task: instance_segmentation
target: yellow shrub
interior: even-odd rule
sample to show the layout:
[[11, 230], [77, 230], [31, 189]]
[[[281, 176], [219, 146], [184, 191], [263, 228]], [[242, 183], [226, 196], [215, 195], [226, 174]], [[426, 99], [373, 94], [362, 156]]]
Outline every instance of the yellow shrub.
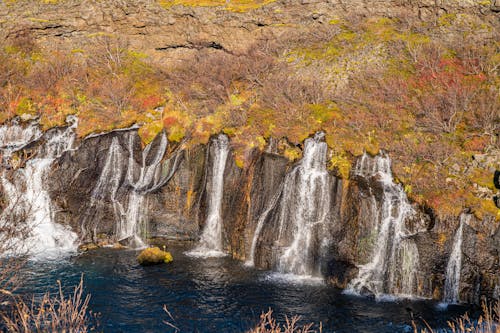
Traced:
[[138, 262], [142, 265], [152, 265], [164, 263], [169, 263], [173, 261], [173, 258], [170, 252], [163, 251], [157, 247], [150, 247], [152, 248], [147, 248], [142, 251], [137, 258]]

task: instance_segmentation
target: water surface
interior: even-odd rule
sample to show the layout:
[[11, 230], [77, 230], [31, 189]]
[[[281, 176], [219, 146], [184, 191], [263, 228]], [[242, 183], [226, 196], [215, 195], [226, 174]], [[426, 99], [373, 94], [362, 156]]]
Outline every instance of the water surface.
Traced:
[[100, 323], [104, 332], [174, 332], [163, 321], [169, 319], [162, 309], [165, 304], [175, 319], [173, 323], [184, 332], [242, 332], [255, 325], [261, 313], [272, 307], [278, 319], [282, 320], [285, 315], [300, 315], [307, 322], [323, 323], [324, 332], [411, 332], [409, 308], [415, 313], [420, 314], [434, 326], [444, 327], [446, 320], [464, 313], [467, 309], [463, 307], [451, 307], [444, 311], [438, 311], [436, 302], [426, 301], [410, 301], [380, 302], [344, 294], [339, 290], [315, 281], [296, 284], [265, 271], [255, 270], [227, 257], [204, 259], [185, 256], [183, 248], [173, 248], [174, 262], [168, 265], [142, 267], [136, 263], [136, 251], [104, 249], [57, 261], [32, 261], [21, 273], [26, 284], [23, 293], [42, 293], [48, 290], [55, 291], [57, 279], [69, 290], [78, 283], [82, 272], [85, 276], [85, 291], [91, 293], [90, 309], [100, 314]]

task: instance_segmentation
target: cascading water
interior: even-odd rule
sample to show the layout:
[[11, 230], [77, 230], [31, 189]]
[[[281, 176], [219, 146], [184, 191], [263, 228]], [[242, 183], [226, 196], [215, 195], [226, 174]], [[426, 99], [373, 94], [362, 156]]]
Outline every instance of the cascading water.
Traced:
[[224, 179], [224, 173], [229, 150], [229, 141], [226, 135], [221, 134], [211, 142], [214, 149], [214, 154], [212, 168], [212, 184], [209, 199], [208, 215], [205, 226], [202, 233], [199, 245], [187, 254], [198, 257], [218, 257], [226, 255], [223, 250], [222, 227], [223, 227], [221, 215]]
[[162, 164], [168, 145], [168, 141], [166, 133], [162, 132], [159, 138], [159, 142], [156, 146], [156, 140], [147, 145], [142, 152], [138, 173], [135, 168], [134, 145], [135, 135], [129, 135], [129, 141], [128, 145], [129, 155], [129, 159], [127, 177], [127, 182], [132, 188], [128, 196], [127, 205], [127, 209], [124, 214], [120, 214], [123, 218], [119, 221], [117, 235], [121, 239], [128, 239], [131, 246], [138, 248], [145, 246], [144, 239], [147, 228], [147, 217], [148, 209], [147, 194], [157, 190], [167, 183], [171, 179], [177, 168], [180, 154], [176, 154], [173, 158]]
[[249, 257], [247, 261], [245, 262], [245, 266], [251, 267], [255, 267], [255, 257], [258, 240], [263, 228], [264, 224], [272, 210], [275, 208], [280, 198], [281, 198], [282, 188], [280, 188], [276, 195], [272, 199], [269, 205], [266, 209], [260, 216], [258, 220], [257, 224], [252, 241], [251, 246]]
[[111, 203], [116, 224], [116, 236], [118, 240], [134, 248], [141, 248], [145, 246], [144, 239], [147, 233], [148, 211], [147, 195], [159, 189], [169, 181], [177, 169], [180, 161], [181, 154], [177, 153], [172, 157], [164, 161], [168, 144], [168, 140], [165, 132], [160, 133], [158, 137], [145, 147], [136, 160], [136, 141], [138, 137], [135, 131], [128, 129], [126, 145], [122, 147], [117, 136], [112, 138], [104, 165], [99, 178], [92, 192], [91, 202], [86, 212], [84, 221], [82, 225], [86, 228], [91, 224], [92, 220], [99, 219], [105, 209], [107, 203]]
[[[283, 273], [289, 273], [297, 275], [311, 275], [318, 274], [320, 270], [319, 263], [315, 263], [314, 252], [320, 252], [329, 244], [328, 219], [330, 204], [330, 197], [328, 173], [326, 169], [326, 162], [327, 144], [323, 141], [324, 133], [320, 132], [313, 138], [306, 139], [303, 157], [299, 164], [285, 179], [282, 211], [280, 217], [278, 240], [278, 244], [285, 244], [289, 239], [293, 240], [290, 245], [283, 248], [278, 260], [278, 272]], [[314, 251], [314, 247], [318, 247], [318, 251]]]
[[[389, 157], [384, 154], [378, 155], [373, 158], [365, 154], [359, 159], [353, 174], [358, 177], [362, 177], [369, 181], [377, 181], [383, 189], [383, 195], [381, 204], [371, 210], [379, 212], [372, 217], [379, 220], [376, 224], [378, 225], [375, 246], [372, 251], [369, 262], [360, 266], [358, 276], [350, 282], [347, 290], [360, 294], [370, 293], [378, 297], [385, 295], [393, 295], [405, 297], [415, 296], [417, 290], [419, 259], [418, 249], [405, 225], [405, 221], [415, 214], [401, 185], [394, 183], [392, 175]], [[373, 204], [377, 202], [372, 199]]]
[[331, 241], [331, 224], [332, 220], [330, 214], [331, 202], [330, 183], [326, 164], [327, 144], [323, 141], [324, 133], [318, 132], [314, 137], [306, 140], [302, 160], [286, 176], [281, 189], [264, 212], [260, 217], [253, 238], [249, 258], [246, 265], [253, 266], [255, 259], [256, 248], [261, 233], [268, 216], [273, 210], [278, 209], [278, 231], [276, 245], [273, 250], [273, 256], [275, 260], [275, 267], [278, 273], [304, 277], [319, 276], [321, 272], [320, 265], [322, 261], [321, 258], [325, 253]]
[[[126, 159], [119, 143], [118, 137], [113, 137], [111, 144], [107, 152], [107, 157], [103, 168], [96, 184], [91, 194], [90, 203], [84, 214], [83, 213], [82, 230], [83, 238], [86, 238], [87, 229], [94, 223], [102, 218], [101, 215], [105, 208], [105, 203], [109, 201], [112, 203], [115, 216], [115, 220], [119, 221], [122, 219], [123, 211], [123, 207], [117, 198], [117, 193], [123, 181], [123, 161]], [[98, 233], [94, 229], [94, 234]]]
[[[44, 143], [38, 147], [37, 155], [26, 162], [23, 168], [16, 169], [11, 181], [3, 172], [2, 179], [2, 185], [9, 202], [1, 217], [2, 221], [13, 220], [14, 223], [24, 221], [29, 234], [17, 239], [12, 239], [13, 245], [11, 253], [30, 253], [34, 255], [52, 255], [76, 250], [77, 235], [67, 227], [56, 223], [54, 219], [54, 213], [52, 203], [46, 188], [46, 183], [49, 179], [50, 168], [54, 160], [64, 152], [72, 148], [75, 137], [74, 130], [78, 124], [75, 117], [68, 117], [68, 122], [71, 126], [51, 130], [43, 135]], [[3, 141], [7, 137], [19, 137], [15, 145], [2, 143], [3, 151], [8, 155], [15, 151], [40, 138], [40, 131], [32, 126], [22, 129], [16, 124], [17, 128], [1, 130], [2, 133], [19, 130], [18, 134], [13, 136], [1, 134]], [[12, 150], [14, 146], [18, 147]]]
[[0, 128], [0, 150], [2, 154], [3, 162], [5, 165], [9, 165], [11, 161], [10, 160], [12, 153], [19, 150], [33, 142], [37, 141], [43, 134], [36, 122], [32, 122], [26, 126], [22, 126], [16, 118], [11, 124], [2, 126]]
[[452, 251], [451, 251], [446, 270], [446, 275], [444, 291], [444, 296], [443, 301], [446, 303], [457, 303], [459, 300], [459, 290], [461, 273], [462, 261], [462, 252], [463, 230], [464, 224], [468, 224], [468, 223], [471, 218], [471, 214], [460, 214], [460, 223], [459, 227], [456, 232], [453, 243]]

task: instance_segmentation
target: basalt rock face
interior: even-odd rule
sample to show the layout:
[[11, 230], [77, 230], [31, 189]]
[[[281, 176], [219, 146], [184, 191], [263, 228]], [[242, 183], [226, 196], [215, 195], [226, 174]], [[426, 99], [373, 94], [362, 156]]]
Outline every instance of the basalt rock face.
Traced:
[[28, 31], [44, 46], [56, 46], [71, 49], [86, 43], [93, 34], [106, 33], [126, 38], [132, 47], [147, 53], [162, 62], [167, 63], [191, 56], [201, 49], [212, 49], [220, 52], [239, 53], [269, 36], [278, 35], [297, 25], [308, 27], [313, 31], [317, 27], [343, 15], [376, 16], [411, 18], [426, 21], [434, 21], [441, 15], [452, 12], [459, 13], [466, 13], [480, 17], [486, 21], [498, 26], [498, 1], [490, 4], [473, 1], [397, 1], [393, 0], [375, 1], [360, 0], [348, 1], [332, 1], [318, 0], [296, 1], [281, 0], [253, 10], [242, 13], [225, 10], [223, 6], [217, 7], [187, 6], [161, 6], [158, 1], [99, 1], [93, 0], [79, 1], [73, 0], [50, 3], [20, 0], [0, 3], [0, 37], [9, 39], [24, 34]]
[[[253, 238], [259, 223], [259, 219], [266, 210], [269, 204], [273, 201], [275, 196], [277, 196], [289, 165], [289, 161], [281, 155], [271, 153], [258, 154], [258, 158], [253, 165], [252, 176], [250, 180], [251, 184], [248, 193], [249, 205], [246, 217], [246, 223], [244, 231], [244, 246], [242, 250], [246, 260], [251, 254]], [[258, 267], [270, 267], [271, 258], [262, 254], [256, 255], [259, 260]], [[268, 250], [262, 252], [270, 253]]]
[[[83, 140], [78, 149], [68, 152], [59, 159], [53, 168], [50, 192], [57, 209], [56, 217], [59, 223], [71, 225], [73, 229], [78, 231], [82, 242], [106, 242], [118, 240], [117, 224], [127, 213], [127, 196], [131, 193], [132, 185], [128, 175], [141, 163], [137, 158], [142, 149], [135, 130], [113, 132]], [[204, 172], [204, 162], [205, 148], [199, 146], [179, 153], [177, 169], [167, 183], [154, 191], [145, 194], [146, 199], [143, 203], [146, 212], [147, 226], [145, 237], [152, 238], [182, 240], [192, 240], [197, 237], [200, 206], [201, 185]], [[152, 146], [156, 146], [160, 143], [155, 139]]]
[[[462, 251], [462, 261], [463, 261], [461, 274], [462, 278], [460, 282], [459, 292], [460, 300], [471, 303], [477, 303], [494, 295], [500, 284], [500, 227], [491, 233], [485, 233], [477, 226], [484, 221], [478, 221], [473, 217], [471, 223], [464, 227], [464, 236]], [[496, 295], [497, 300], [499, 295]]]
[[[448, 265], [453, 252], [460, 257], [457, 301], [477, 303], [483, 299], [498, 297], [500, 281], [500, 229], [495, 221], [479, 220], [474, 217], [445, 221], [437, 220], [427, 210], [406, 200], [398, 184], [392, 183], [387, 163], [379, 173], [370, 161], [370, 172], [361, 172], [357, 166], [352, 170], [350, 180], [344, 181], [323, 167], [321, 134], [305, 143], [304, 159], [293, 163], [279, 154], [254, 150], [247, 154], [245, 168], [238, 167], [230, 148], [224, 168], [221, 207], [223, 251], [258, 268], [279, 270], [294, 267], [299, 274], [306, 267], [305, 274], [321, 276], [341, 288], [353, 288], [362, 294], [377, 295], [377, 291], [400, 294], [408, 290], [415, 296], [443, 299]], [[138, 190], [137, 181], [142, 165], [154, 165], [156, 157], [163, 156], [155, 172], [161, 181], [157, 188], [150, 186], [143, 192], [141, 218], [146, 222], [140, 231], [145, 242], [162, 244], [177, 241], [197, 242], [206, 223], [213, 187], [212, 178], [215, 149], [212, 144], [191, 147], [169, 146], [167, 150], [161, 134], [147, 147], [141, 147], [135, 128], [90, 137], [75, 143], [74, 149], [66, 151], [51, 164], [47, 191], [52, 201], [55, 222], [69, 226], [78, 234], [80, 244], [90, 242], [104, 245], [119, 241], [119, 227], [124, 215], [137, 213], [129, 209], [131, 194]], [[463, 223], [460, 251], [456, 252], [458, 226]], [[312, 217], [314, 221], [309, 230], [302, 230], [293, 220], [308, 224]], [[25, 147], [27, 156], [36, 152], [36, 142]], [[309, 262], [308, 266], [301, 266], [289, 252]], [[385, 270], [376, 270], [368, 265], [373, 262], [381, 263]], [[390, 225], [389, 238], [383, 238], [383, 225]], [[381, 247], [380, 239], [386, 239], [387, 248]], [[299, 252], [297, 248], [306, 250], [309, 255]], [[381, 155], [380, 160], [388, 160], [387, 156]], [[381, 275], [384, 281], [376, 282]], [[406, 212], [402, 221], [401, 212]], [[383, 258], [375, 259], [379, 253]]]
[[[79, 149], [67, 152], [55, 163], [52, 173], [52, 180], [49, 191], [54, 203], [58, 208], [56, 212], [56, 218], [59, 223], [71, 225], [74, 230], [78, 231], [82, 240], [88, 242], [97, 241], [97, 235], [109, 237], [114, 234], [115, 227], [112, 204], [108, 198], [102, 199], [102, 209], [89, 211], [93, 191], [104, 168], [112, 141], [117, 139], [120, 146], [125, 146], [125, 137], [118, 132], [87, 139], [82, 142]], [[120, 173], [119, 177], [121, 182], [124, 175]], [[88, 223], [84, 223], [85, 219]]]

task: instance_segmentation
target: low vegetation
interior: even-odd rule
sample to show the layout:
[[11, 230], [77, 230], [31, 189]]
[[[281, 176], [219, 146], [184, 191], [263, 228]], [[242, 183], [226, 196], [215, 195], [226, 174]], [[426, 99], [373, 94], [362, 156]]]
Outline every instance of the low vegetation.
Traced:
[[173, 258], [170, 252], [163, 251], [157, 247], [152, 247], [144, 249], [138, 256], [137, 259], [140, 265], [152, 265], [165, 263], [169, 263], [173, 261]]
[[268, 312], [261, 314], [259, 324], [254, 328], [246, 332], [249, 333], [319, 333], [323, 332], [321, 324], [319, 326], [319, 330], [313, 329], [314, 324], [310, 323], [302, 326], [298, 323], [300, 319], [299, 315], [291, 318], [285, 317], [285, 323], [281, 324], [277, 322], [273, 315], [272, 310], [268, 310]]
[[[466, 314], [454, 320], [448, 322], [449, 331], [453, 333], [500, 333], [500, 302], [497, 301], [496, 303], [489, 305], [485, 303], [482, 304], [483, 313], [478, 320], [473, 320]], [[412, 325], [415, 333], [434, 333], [438, 331], [430, 327], [430, 326], [425, 320], [421, 319], [422, 320], [413, 320]], [[420, 328], [420, 326], [424, 326], [424, 328]]]
[[36, 333], [53, 332], [84, 333], [89, 332], [94, 330], [92, 324], [93, 319], [88, 310], [88, 304], [90, 299], [90, 295], [84, 295], [83, 288], [83, 277], [77, 286], [76, 286], [72, 295], [65, 296], [62, 290], [61, 284], [58, 280], [59, 290], [58, 295], [52, 295], [48, 292], [39, 300], [34, 298], [28, 303], [19, 298], [16, 299], [14, 303], [12, 313], [3, 313], [0, 315], [3, 323], [9, 332], [16, 333]]
[[177, 5], [188, 6], [216, 7], [222, 8], [226, 10], [237, 12], [243, 12], [259, 8], [263, 6], [276, 1], [277, 0], [232, 0], [230, 1], [222, 0], [159, 0], [160, 5], [166, 8]]
[[[446, 14], [430, 24], [404, 18], [398, 19], [349, 17], [336, 19], [313, 31], [301, 26], [285, 28], [279, 37], [269, 34], [261, 42], [238, 54], [200, 45], [189, 59], [168, 65], [161, 65], [145, 54], [130, 48], [126, 40], [104, 33], [89, 35], [86, 41], [74, 49], [40, 49], [28, 29], [2, 44], [0, 50], [0, 123], [19, 115], [23, 119], [39, 118], [44, 128], [61, 125], [68, 114], [78, 114], [80, 136], [138, 124], [144, 144], [150, 142], [159, 131], [166, 127], [171, 141], [184, 141], [187, 146], [207, 142], [212, 134], [224, 132], [231, 137], [237, 164], [244, 168], [248, 151], [255, 148], [263, 149], [269, 137], [285, 138], [281, 152], [292, 160], [301, 158], [300, 142], [318, 130], [324, 130], [331, 151], [330, 168], [346, 179], [356, 157], [364, 151], [375, 154], [382, 148], [391, 154], [396, 177], [412, 199], [434, 210], [438, 217], [456, 216], [467, 206], [479, 219], [500, 220], [500, 212], [492, 201], [493, 181], [491, 170], [500, 167], [498, 159], [492, 158], [499, 151], [500, 75], [500, 39], [495, 28], [466, 14]], [[270, 1], [224, 1], [224, 6], [236, 6], [235, 10], [264, 5]], [[191, 1], [163, 1], [164, 6], [191, 5]], [[206, 1], [205, 6], [222, 6], [222, 1]]]

